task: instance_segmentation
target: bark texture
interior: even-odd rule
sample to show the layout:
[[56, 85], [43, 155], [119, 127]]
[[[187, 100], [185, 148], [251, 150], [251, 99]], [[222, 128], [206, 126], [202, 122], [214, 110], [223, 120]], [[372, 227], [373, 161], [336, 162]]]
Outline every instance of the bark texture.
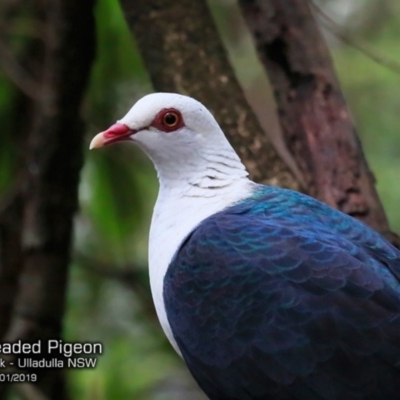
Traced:
[[376, 190], [374, 178], [369, 169], [350, 114], [347, 108], [336, 76], [328, 49], [318, 29], [307, 0], [239, 0], [239, 4], [255, 41], [259, 56], [266, 69], [273, 87], [278, 107], [279, 117], [286, 143], [294, 157], [304, 177], [309, 193], [333, 207], [360, 219], [385, 235], [399, 247], [398, 236], [391, 232], [386, 216]]
[[[23, 262], [21, 240], [22, 211], [23, 203], [21, 190], [24, 177], [23, 171], [24, 157], [23, 150], [32, 121], [32, 100], [40, 96], [40, 91], [33, 93], [23, 91], [21, 83], [15, 85], [20, 89], [16, 95], [11, 108], [11, 123], [5, 126], [4, 140], [9, 140], [8, 147], [13, 148], [15, 159], [12, 166], [14, 181], [8, 191], [2, 194], [0, 205], [0, 338], [3, 338], [8, 329], [17, 289], [19, 275]], [[12, 44], [6, 42], [5, 46], [15, 59], [15, 63], [24, 67], [24, 75], [29, 77], [30, 82], [39, 82], [41, 78], [40, 66], [43, 62], [43, 42], [35, 37], [27, 41], [26, 45], [23, 49], [19, 58], [10, 50]], [[3, 4], [3, 13], [2, 17], [4, 21], [12, 21], [22, 7], [22, 3], [12, 1], [7, 4]], [[36, 8], [34, 18], [43, 22], [43, 14]], [[3, 34], [0, 28], [0, 37]]]
[[[41, 0], [40, 5], [45, 12], [46, 34], [44, 63], [42, 67], [41, 92], [33, 108], [34, 112], [33, 122], [27, 139], [23, 169], [24, 177], [21, 189], [22, 207], [22, 219], [21, 239], [22, 265], [16, 298], [8, 332], [3, 338], [7, 343], [19, 340], [26, 342], [60, 338], [65, 307], [73, 216], [77, 208], [77, 194], [79, 174], [83, 162], [82, 151], [84, 132], [84, 125], [80, 115], [80, 107], [94, 56], [95, 42], [95, 30], [93, 12], [94, 0], [81, 1], [75, 0]], [[67, 399], [62, 370], [35, 370], [39, 379], [38, 388], [42, 397], [48, 399]], [[12, 238], [13, 231], [7, 235]]]
[[190, 95], [203, 103], [211, 110], [248, 169], [252, 179], [260, 182], [294, 188], [298, 188], [298, 184], [289, 170], [279, 156], [262, 130], [256, 117], [245, 99], [243, 92], [235, 76], [205, 0], [183, 0], [179, 1], [161, 0], [120, 0], [121, 5], [130, 28], [136, 39], [155, 90], [180, 93]]
[[0, 338], [3, 338], [8, 329], [18, 284], [18, 278], [22, 263], [22, 255], [20, 239], [21, 239], [21, 212], [22, 206], [20, 197], [16, 198], [13, 197], [13, 202], [7, 205], [1, 210], [0, 217]]

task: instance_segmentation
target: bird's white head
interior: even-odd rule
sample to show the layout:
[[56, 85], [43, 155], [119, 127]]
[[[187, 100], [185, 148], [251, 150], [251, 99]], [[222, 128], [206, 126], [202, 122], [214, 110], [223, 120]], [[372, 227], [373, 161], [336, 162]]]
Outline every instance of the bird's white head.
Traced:
[[[243, 178], [247, 173], [213, 116], [200, 102], [187, 96], [171, 93], [153, 93], [138, 100], [125, 116], [107, 130], [96, 135], [90, 144], [90, 148], [95, 148], [122, 141], [130, 141], [139, 145], [148, 155], [154, 163], [159, 174], [160, 180], [197, 180], [206, 177], [213, 181], [230, 172]], [[210, 168], [210, 164], [219, 164], [220, 168], [215, 166]]]

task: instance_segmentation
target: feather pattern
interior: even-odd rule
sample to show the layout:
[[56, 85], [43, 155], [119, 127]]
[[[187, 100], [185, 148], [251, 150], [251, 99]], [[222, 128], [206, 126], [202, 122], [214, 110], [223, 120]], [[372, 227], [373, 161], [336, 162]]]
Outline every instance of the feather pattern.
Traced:
[[[246, 170], [210, 112], [200, 102], [188, 97], [171, 93], [154, 93], [140, 99], [120, 121], [92, 138], [91, 149], [120, 141], [133, 142], [142, 148], [154, 163], [161, 185], [152, 219], [149, 244], [149, 267], [151, 288], [155, 306], [162, 327], [174, 347], [183, 357], [196, 380], [211, 400], [400, 400], [400, 252], [377, 233], [358, 221], [300, 193], [255, 184], [248, 179]], [[176, 119], [174, 126], [162, 119], [172, 108]]]
[[315, 399], [338, 400], [373, 399], [398, 400], [400, 396], [400, 252], [377, 233], [358, 221], [303, 194], [277, 188], [258, 185], [252, 196], [204, 220], [183, 242], [171, 262], [164, 279], [164, 301], [169, 323], [180, 351], [193, 375], [206, 394], [213, 400]]

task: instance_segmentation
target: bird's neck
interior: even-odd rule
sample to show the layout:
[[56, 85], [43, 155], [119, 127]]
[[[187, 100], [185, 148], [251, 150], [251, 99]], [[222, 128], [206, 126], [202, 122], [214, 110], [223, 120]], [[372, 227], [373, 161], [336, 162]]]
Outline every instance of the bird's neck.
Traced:
[[[214, 214], [249, 196], [254, 189], [255, 184], [247, 178], [247, 171], [235, 153], [226, 153], [222, 151], [218, 155], [214, 154], [205, 155], [205, 160], [200, 164], [193, 163], [185, 166], [183, 171], [165, 171], [161, 169], [158, 173], [160, 184], [159, 192], [153, 214], [150, 233], [149, 254], [151, 260], [159, 253], [168, 264], [173, 255], [187, 235], [199, 224], [205, 219]], [[161, 269], [162, 278], [167, 270], [165, 264]], [[159, 265], [155, 269], [159, 270]]]
[[153, 215], [150, 232], [149, 249], [149, 267], [151, 288], [155, 305], [159, 319], [167, 336], [175, 348], [179, 352], [170, 329], [165, 310], [163, 298], [163, 285], [164, 277], [172, 258], [183, 241], [203, 220], [216, 213], [249, 196], [255, 184], [248, 179], [246, 170], [238, 158], [227, 157], [220, 153], [212, 157], [208, 162], [204, 161], [204, 168], [190, 174], [190, 179], [180, 180], [172, 174], [164, 174], [159, 169], [160, 189]]
[[155, 164], [158, 174], [160, 185], [160, 195], [180, 194], [183, 196], [199, 196], [210, 197], [224, 193], [224, 190], [217, 190], [227, 188], [228, 191], [236, 182], [247, 181], [248, 173], [237, 155], [230, 146], [226, 148], [218, 146], [199, 153], [195, 151], [183, 153], [182, 159], [170, 158], [168, 164], [164, 163], [159, 165]]

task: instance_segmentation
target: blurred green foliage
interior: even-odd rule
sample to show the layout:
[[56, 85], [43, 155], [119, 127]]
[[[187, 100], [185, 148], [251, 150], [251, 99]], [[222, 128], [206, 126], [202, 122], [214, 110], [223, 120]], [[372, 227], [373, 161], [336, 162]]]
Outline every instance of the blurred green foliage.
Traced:
[[[104, 354], [99, 357], [97, 367], [92, 370], [69, 370], [68, 377], [72, 399], [109, 399], [162, 400], [205, 399], [197, 391], [183, 364], [170, 348], [151, 310], [147, 272], [147, 238], [151, 214], [157, 191], [156, 175], [151, 164], [135, 146], [118, 145], [94, 152], [86, 151], [86, 162], [82, 175], [80, 190], [80, 211], [75, 220], [75, 257], [71, 267], [67, 313], [65, 321], [65, 338], [72, 341], [101, 341], [104, 345]], [[398, 178], [400, 171], [400, 139], [398, 117], [400, 110], [400, 97], [398, 93], [400, 75], [372, 61], [354, 48], [334, 42], [332, 48], [336, 68], [355, 120], [368, 159], [377, 179], [377, 186], [393, 228], [400, 233], [400, 217], [396, 207], [400, 197]], [[124, 19], [117, 0], [99, 0], [96, 7], [97, 33], [97, 56], [83, 108], [83, 113], [87, 122], [87, 143], [97, 132], [106, 128], [122, 116], [139, 97], [151, 91], [149, 79]], [[262, 70], [257, 64], [237, 8], [232, 0], [212, 0], [213, 11], [243, 85], [249, 93], [262, 79]], [[366, 43], [384, 57], [399, 59], [400, 7], [397, 0], [385, 0], [390, 13], [357, 19], [364, 22], [351, 29], [352, 36]], [[0, 149], [0, 191], [4, 194], [12, 187], [14, 166], [17, 152], [12, 136], [12, 108], [17, 96], [16, 88], [10, 83], [6, 74], [0, 71], [0, 117], [3, 134]], [[358, 7], [354, 17], [343, 19], [343, 29], [347, 29], [353, 19], [371, 12], [370, 1], [363, 1], [364, 7]], [[135, 282], [128, 280], [129, 272], [134, 272]], [[368, 24], [373, 24], [375, 30], [368, 29]], [[144, 287], [143, 291], [137, 290], [137, 285]], [[338, 0], [328, 0], [327, 5]]]

